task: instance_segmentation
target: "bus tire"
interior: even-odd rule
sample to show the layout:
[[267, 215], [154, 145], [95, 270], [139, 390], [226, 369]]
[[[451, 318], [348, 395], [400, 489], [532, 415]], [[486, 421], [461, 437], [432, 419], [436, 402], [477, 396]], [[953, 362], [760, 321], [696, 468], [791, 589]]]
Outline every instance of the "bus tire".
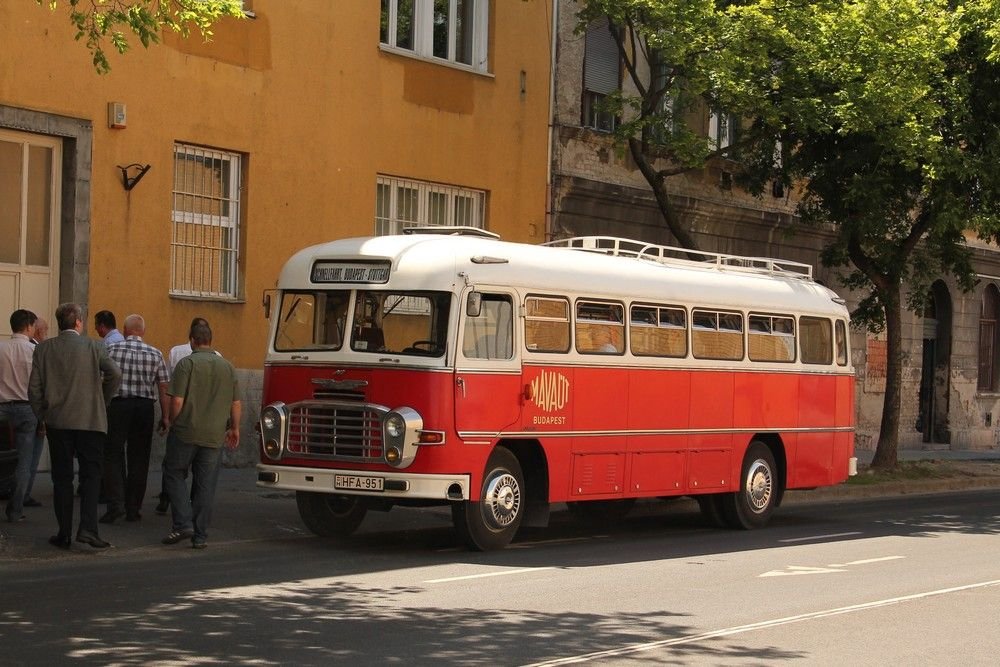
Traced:
[[711, 527], [720, 528], [725, 528], [729, 527], [729, 523], [726, 518], [723, 508], [723, 503], [722, 494], [704, 494], [695, 496], [697, 502], [702, 516]]
[[587, 522], [607, 525], [620, 521], [633, 509], [636, 499], [632, 498], [624, 499], [567, 502], [567, 507], [569, 511], [575, 518]]
[[350, 535], [359, 527], [367, 512], [367, 506], [362, 498], [353, 496], [300, 491], [296, 491], [296, 501], [301, 519], [309, 530], [321, 537], [344, 537]]
[[524, 515], [526, 498], [523, 473], [518, 459], [507, 448], [497, 447], [490, 456], [486, 466], [478, 501], [455, 502], [452, 506], [452, 518], [456, 530], [471, 550], [482, 551], [498, 550], [508, 545], [516, 534]]
[[722, 504], [727, 522], [732, 528], [747, 530], [763, 527], [767, 523], [777, 504], [779, 496], [779, 481], [774, 457], [770, 449], [761, 441], [753, 441], [748, 448], [742, 464], [738, 490], [734, 493], [724, 495]]

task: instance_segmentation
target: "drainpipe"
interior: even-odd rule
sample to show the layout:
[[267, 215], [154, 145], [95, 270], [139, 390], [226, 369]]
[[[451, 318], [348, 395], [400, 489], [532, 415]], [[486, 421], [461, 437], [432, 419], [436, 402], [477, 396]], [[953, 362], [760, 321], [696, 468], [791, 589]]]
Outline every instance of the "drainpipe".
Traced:
[[558, 26], [559, 22], [559, 0], [552, 0], [552, 25], [550, 39], [550, 84], [548, 138], [547, 152], [546, 191], [546, 205], [544, 239], [546, 242], [552, 240], [554, 235], [553, 220], [555, 209], [553, 183], [553, 147], [555, 123], [556, 73]]

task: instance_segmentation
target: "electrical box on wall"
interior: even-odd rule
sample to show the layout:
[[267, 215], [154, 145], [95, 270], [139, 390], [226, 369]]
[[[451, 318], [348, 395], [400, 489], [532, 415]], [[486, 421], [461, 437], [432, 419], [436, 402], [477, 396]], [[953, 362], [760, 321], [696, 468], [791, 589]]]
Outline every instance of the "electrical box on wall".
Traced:
[[119, 102], [108, 102], [108, 127], [112, 129], [122, 129], [126, 128], [126, 104]]

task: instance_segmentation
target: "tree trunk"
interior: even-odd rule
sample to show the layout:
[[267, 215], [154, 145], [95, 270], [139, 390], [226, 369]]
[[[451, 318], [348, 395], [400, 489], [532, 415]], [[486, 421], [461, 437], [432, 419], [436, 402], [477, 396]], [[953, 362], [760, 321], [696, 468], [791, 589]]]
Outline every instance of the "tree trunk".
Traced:
[[901, 310], [899, 280], [892, 280], [887, 289], [878, 291], [885, 308], [887, 346], [886, 384], [879, 436], [871, 468], [886, 470], [895, 468], [898, 463], [898, 452], [901, 398], [902, 368], [902, 314]]
[[698, 250], [700, 249], [693, 237], [681, 223], [674, 210], [665, 186], [664, 178], [658, 174], [643, 151], [641, 140], [631, 137], [628, 141], [631, 154], [636, 164], [646, 179], [653, 193], [665, 223], [669, 230], [677, 240], [678, 244], [685, 249]]

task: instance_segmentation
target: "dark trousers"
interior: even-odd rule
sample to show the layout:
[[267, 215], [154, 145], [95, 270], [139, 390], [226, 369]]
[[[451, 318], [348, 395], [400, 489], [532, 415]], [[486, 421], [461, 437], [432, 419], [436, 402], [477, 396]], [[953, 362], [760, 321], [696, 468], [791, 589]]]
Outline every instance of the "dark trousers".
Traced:
[[[172, 511], [173, 529], [179, 531], [193, 530], [195, 542], [204, 542], [207, 538], [207, 530], [210, 522], [221, 462], [222, 446], [213, 448], [186, 443], [172, 434], [168, 434], [164, 464], [164, 475]], [[189, 493], [186, 481], [189, 469], [192, 476], [191, 488]]]
[[79, 467], [80, 509], [79, 531], [98, 535], [98, 497], [100, 490], [104, 443], [107, 435], [100, 432], [56, 428], [49, 426], [47, 430], [49, 442], [55, 514], [59, 527], [59, 537], [70, 538], [72, 534], [74, 505], [73, 481], [73, 460], [75, 456]]
[[130, 514], [138, 513], [142, 505], [146, 489], [154, 424], [154, 400], [142, 398], [114, 398], [108, 409], [108, 436], [104, 451], [103, 483], [104, 495], [110, 509], [124, 509]]

